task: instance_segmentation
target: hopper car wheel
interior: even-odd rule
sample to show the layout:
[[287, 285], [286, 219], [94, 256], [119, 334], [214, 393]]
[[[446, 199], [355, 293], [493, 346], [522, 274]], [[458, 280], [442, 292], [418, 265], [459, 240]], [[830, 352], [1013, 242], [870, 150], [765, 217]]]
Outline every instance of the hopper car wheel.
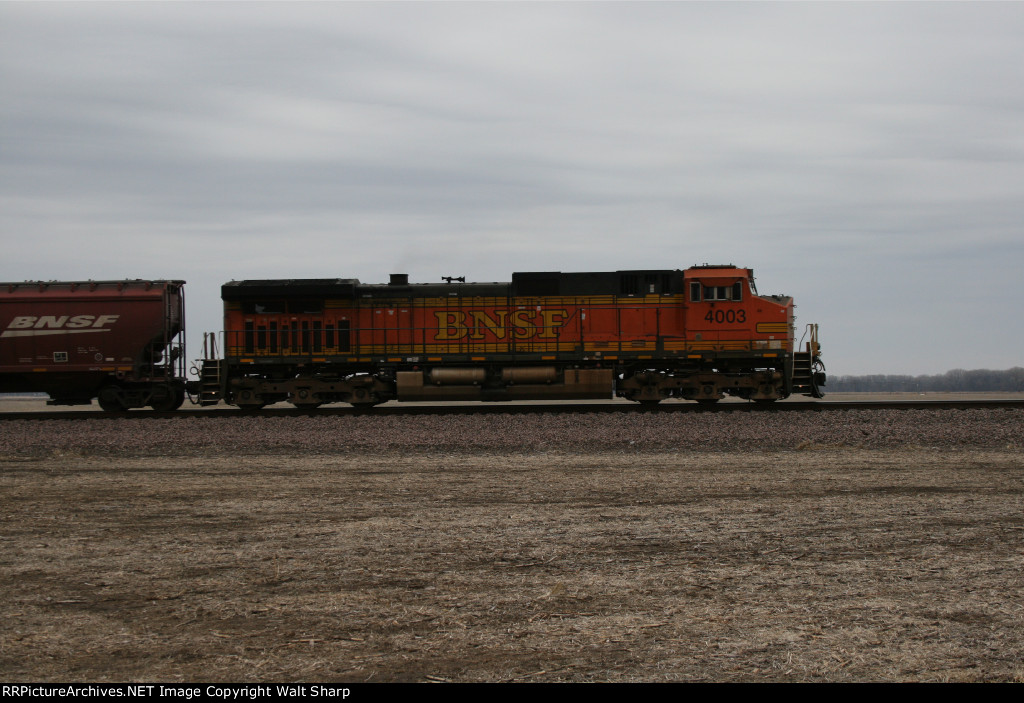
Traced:
[[117, 386], [109, 385], [100, 389], [97, 400], [101, 409], [106, 412], [124, 412], [126, 408], [121, 397], [120, 390]]
[[161, 386], [157, 386], [153, 390], [150, 401], [150, 407], [159, 412], [170, 412], [179, 409], [184, 401], [184, 394], [179, 389]]

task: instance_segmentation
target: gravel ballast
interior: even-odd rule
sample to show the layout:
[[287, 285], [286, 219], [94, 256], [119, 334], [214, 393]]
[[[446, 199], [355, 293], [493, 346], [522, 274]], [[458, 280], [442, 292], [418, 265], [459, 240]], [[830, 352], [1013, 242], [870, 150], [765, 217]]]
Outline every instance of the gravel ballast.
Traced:
[[905, 448], [984, 448], [1017, 449], [1024, 445], [1024, 412], [1012, 409], [923, 410], [919, 409], [785, 412], [650, 413], [596, 414], [525, 414], [374, 416], [300, 416], [280, 417], [157, 419], [100, 417], [86, 420], [11, 420], [0, 425], [0, 455], [37, 455], [50, 453], [191, 455], [197, 453], [258, 453], [297, 452], [323, 454], [382, 451], [572, 451], [775, 450], [845, 447], [880, 449]]

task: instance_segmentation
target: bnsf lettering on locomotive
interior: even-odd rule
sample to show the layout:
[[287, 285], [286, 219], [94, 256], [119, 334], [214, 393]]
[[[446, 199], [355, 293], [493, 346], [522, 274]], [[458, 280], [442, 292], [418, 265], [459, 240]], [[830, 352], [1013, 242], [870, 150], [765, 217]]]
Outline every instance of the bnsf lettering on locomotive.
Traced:
[[558, 337], [558, 330], [570, 316], [566, 309], [533, 311], [527, 310], [519, 310], [513, 311], [497, 309], [490, 313], [481, 310], [459, 311], [434, 311], [438, 326], [435, 341], [461, 340], [467, 338], [475, 340], [487, 339], [488, 334], [497, 340], [504, 340], [510, 337], [519, 340], [534, 338], [545, 339], [553, 339]]
[[479, 340], [485, 338], [484, 329], [488, 330], [496, 339], [504, 339], [506, 332], [506, 323], [508, 315], [508, 310], [495, 310], [495, 318], [490, 317], [485, 311], [469, 311], [470, 316], [473, 324], [469, 335], [470, 339]]

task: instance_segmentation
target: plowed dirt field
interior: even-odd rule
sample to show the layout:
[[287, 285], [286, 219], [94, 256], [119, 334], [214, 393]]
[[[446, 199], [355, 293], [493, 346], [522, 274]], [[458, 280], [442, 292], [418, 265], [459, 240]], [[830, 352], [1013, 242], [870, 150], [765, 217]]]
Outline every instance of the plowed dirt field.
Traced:
[[15, 681], [1003, 681], [1024, 680], [1024, 454], [1018, 446], [874, 448], [807, 444], [784, 450], [643, 450], [625, 445], [620, 451], [408, 451], [389, 453], [306, 453], [295, 447], [257, 455], [207, 447], [173, 456], [65, 450], [0, 453], [0, 679]]

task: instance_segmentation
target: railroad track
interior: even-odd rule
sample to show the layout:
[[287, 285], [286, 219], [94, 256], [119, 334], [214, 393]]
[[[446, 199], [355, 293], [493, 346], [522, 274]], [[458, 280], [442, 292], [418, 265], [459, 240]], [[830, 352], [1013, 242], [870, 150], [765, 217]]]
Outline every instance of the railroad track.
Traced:
[[245, 411], [230, 407], [182, 409], [174, 412], [159, 412], [148, 410], [136, 410], [119, 413], [105, 413], [96, 409], [9, 411], [0, 412], [0, 421], [19, 420], [176, 419], [206, 419], [232, 417], [278, 417], [311, 415], [322, 416], [346, 416], [461, 415], [582, 413], [588, 414], [635, 413], [684, 413], [777, 412], [906, 409], [930, 409], [947, 410], [1008, 408], [1024, 410], [1024, 399], [943, 400], [792, 401], [764, 405], [756, 403], [724, 402], [713, 405], [702, 405], [690, 402], [666, 402], [650, 408], [623, 401], [593, 402], [486, 404], [405, 404], [384, 405], [369, 409], [359, 409], [348, 406], [326, 407], [308, 410], [287, 406], [266, 408], [258, 411]]

